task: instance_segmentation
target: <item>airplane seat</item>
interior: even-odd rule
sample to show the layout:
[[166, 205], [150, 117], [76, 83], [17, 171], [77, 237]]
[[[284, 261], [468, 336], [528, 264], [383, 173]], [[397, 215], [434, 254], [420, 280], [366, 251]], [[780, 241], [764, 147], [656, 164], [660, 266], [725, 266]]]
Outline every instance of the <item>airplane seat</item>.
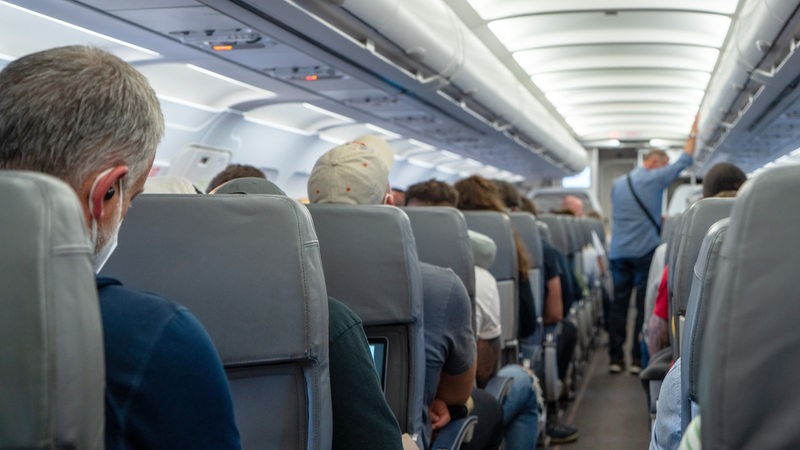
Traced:
[[3, 268], [0, 284], [3, 312], [0, 316], [0, 339], [4, 348], [0, 360], [0, 449], [40, 449], [63, 448], [104, 449], [104, 401], [105, 371], [101, 318], [91, 258], [94, 250], [89, 240], [83, 210], [72, 188], [56, 178], [39, 173], [2, 170], [0, 174], [0, 203], [4, 211], [0, 218], [0, 264]]
[[800, 429], [795, 421], [800, 403], [800, 390], [796, 389], [798, 371], [796, 362], [800, 359], [800, 330], [797, 319], [800, 314], [800, 304], [797, 300], [797, 269], [800, 265], [800, 242], [797, 231], [800, 215], [800, 165], [774, 167], [748, 180], [740, 190], [730, 216], [730, 224], [719, 254], [719, 262], [709, 306], [708, 321], [700, 352], [702, 364], [700, 368], [698, 391], [702, 422], [701, 431], [703, 448], [800, 448]]
[[552, 233], [548, 224], [538, 219], [537, 216], [537, 227], [539, 228], [540, 234], [543, 240], [544, 241], [553, 246], [553, 238]]
[[[662, 383], [673, 361], [672, 340], [671, 345], [662, 349], [655, 354], [651, 355], [647, 365], [640, 374], [640, 378], [648, 394], [647, 399], [651, 422], [655, 419], [658, 400]], [[684, 216], [684, 212], [670, 218], [671, 226], [666, 229], [662, 228], [662, 241], [665, 245], [663, 252], [664, 265], [668, 265], [668, 297], [671, 296], [671, 291], [674, 274], [679, 234]], [[652, 297], [652, 303], [648, 303], [646, 297], [644, 330], [646, 323], [653, 311], [657, 295], [657, 291]], [[659, 285], [662, 275], [660, 272], [657, 276]], [[648, 273], [648, 285], [651, 284]], [[669, 235], [663, 240], [665, 234]]]
[[660, 235], [662, 244], [667, 242], [672, 236], [674, 232], [674, 228], [680, 221], [676, 219], [681, 215], [679, 213], [678, 215], [668, 216], [664, 217], [661, 227], [661, 231]]
[[417, 254], [420, 261], [439, 266], [451, 268], [461, 279], [467, 289], [473, 304], [473, 318], [475, 307], [475, 263], [469, 239], [466, 221], [461, 211], [455, 208], [430, 206], [418, 207], [409, 206], [401, 208], [408, 216], [416, 244]]
[[562, 221], [560, 216], [552, 214], [544, 214], [537, 216], [537, 220], [546, 224], [550, 232], [550, 244], [555, 248], [560, 251], [569, 259], [570, 251], [569, 237], [568, 237], [565, 225]]
[[302, 205], [284, 196], [266, 195], [179, 195], [153, 194], [140, 196], [126, 217], [120, 232], [120, 245], [102, 272], [119, 278], [132, 288], [160, 293], [189, 308], [207, 330], [221, 358], [230, 384], [236, 420], [244, 449], [329, 449], [332, 437], [332, 411], [328, 365], [328, 304], [318, 241], [308, 212]]
[[519, 358], [518, 328], [519, 320], [519, 284], [518, 263], [512, 225], [509, 215], [492, 211], [462, 211], [466, 220], [468, 228], [488, 236], [493, 239], [497, 247], [496, 258], [488, 270], [496, 278], [501, 304], [501, 312], [503, 351], [503, 365], [517, 362]]
[[529, 359], [535, 363], [540, 359], [544, 333], [544, 326], [542, 320], [542, 316], [544, 308], [544, 274], [543, 267], [544, 261], [541, 236], [537, 225], [535, 216], [526, 212], [510, 212], [511, 222], [519, 234], [529, 253], [531, 259], [529, 273], [530, 286], [533, 294], [537, 326], [533, 334], [521, 343], [521, 355], [523, 359]]
[[684, 324], [686, 308], [693, 277], [693, 271], [702, 242], [708, 230], [715, 222], [728, 216], [735, 201], [735, 198], [706, 198], [697, 201], [688, 208], [683, 216], [678, 233], [678, 239], [675, 249], [675, 265], [670, 267], [673, 272], [673, 290], [669, 300], [670, 332], [674, 334], [671, 338], [673, 354], [673, 361], [681, 356], [681, 337]]
[[704, 336], [708, 320], [708, 314], [713, 297], [713, 284], [717, 276], [719, 252], [728, 230], [730, 219], [725, 217], [710, 227], [702, 243], [694, 270], [694, 276], [687, 305], [685, 328], [682, 336], [681, 369], [681, 427], [684, 431], [691, 420], [698, 412], [698, 379], [700, 360], [700, 344]]
[[382, 341], [386, 348], [384, 363], [384, 391], [387, 402], [394, 413], [403, 432], [422, 435], [425, 379], [425, 356], [423, 318], [422, 278], [414, 235], [407, 215], [398, 208], [388, 206], [329, 204], [309, 204], [308, 208], [320, 241], [322, 260], [328, 293], [351, 308], [361, 318], [368, 339]]

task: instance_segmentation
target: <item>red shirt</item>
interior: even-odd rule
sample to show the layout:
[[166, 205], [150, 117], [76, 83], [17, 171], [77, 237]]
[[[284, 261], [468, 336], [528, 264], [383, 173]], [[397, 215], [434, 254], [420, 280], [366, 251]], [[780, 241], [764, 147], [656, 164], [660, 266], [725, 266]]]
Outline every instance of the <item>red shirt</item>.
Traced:
[[668, 290], [667, 286], [668, 274], [668, 265], [665, 265], [659, 286], [654, 309], [653, 314], [660, 318], [667, 320], [668, 318]]

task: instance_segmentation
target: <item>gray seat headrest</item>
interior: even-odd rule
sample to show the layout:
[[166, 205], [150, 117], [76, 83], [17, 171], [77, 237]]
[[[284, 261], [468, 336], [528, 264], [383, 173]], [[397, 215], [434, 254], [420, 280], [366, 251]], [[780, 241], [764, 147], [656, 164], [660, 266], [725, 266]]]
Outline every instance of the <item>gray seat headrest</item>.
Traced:
[[407, 207], [401, 208], [409, 218], [417, 247], [418, 256], [420, 261], [435, 265], [451, 268], [461, 279], [468, 291], [470, 298], [474, 299], [475, 293], [475, 284], [474, 265], [478, 263], [468, 241], [467, 227], [463, 214], [457, 209], [449, 207], [424, 206], [426, 207]]
[[0, 318], [0, 341], [4, 347], [0, 355], [0, 448], [66, 448], [99, 449], [104, 447], [104, 363], [101, 319], [91, 258], [93, 249], [89, 241], [83, 210], [72, 188], [56, 178], [33, 172], [0, 171], [0, 203], [4, 212], [0, 215], [0, 297], [4, 306]]

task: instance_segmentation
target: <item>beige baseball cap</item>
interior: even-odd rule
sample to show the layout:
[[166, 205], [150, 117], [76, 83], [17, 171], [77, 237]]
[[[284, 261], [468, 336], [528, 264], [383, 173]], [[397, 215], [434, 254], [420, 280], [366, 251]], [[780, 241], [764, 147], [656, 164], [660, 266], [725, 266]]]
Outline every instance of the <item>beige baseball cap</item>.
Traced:
[[324, 154], [317, 160], [308, 181], [308, 195], [310, 203], [377, 204], [381, 204], [388, 188], [389, 173], [393, 164], [394, 156], [390, 145], [383, 139], [377, 136], [367, 135], [356, 138], [350, 142], [335, 147]]

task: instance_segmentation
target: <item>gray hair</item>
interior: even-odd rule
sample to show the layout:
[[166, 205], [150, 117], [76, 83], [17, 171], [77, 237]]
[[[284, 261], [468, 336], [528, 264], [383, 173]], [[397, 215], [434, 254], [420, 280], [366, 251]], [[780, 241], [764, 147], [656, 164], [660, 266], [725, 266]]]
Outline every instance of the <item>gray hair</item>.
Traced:
[[92, 173], [119, 163], [130, 167], [127, 185], [148, 170], [164, 131], [164, 119], [155, 93], [144, 76], [123, 60], [101, 49], [82, 46], [66, 46], [34, 53], [11, 62], [0, 74], [0, 168], [40, 171], [59, 177], [78, 189]]

